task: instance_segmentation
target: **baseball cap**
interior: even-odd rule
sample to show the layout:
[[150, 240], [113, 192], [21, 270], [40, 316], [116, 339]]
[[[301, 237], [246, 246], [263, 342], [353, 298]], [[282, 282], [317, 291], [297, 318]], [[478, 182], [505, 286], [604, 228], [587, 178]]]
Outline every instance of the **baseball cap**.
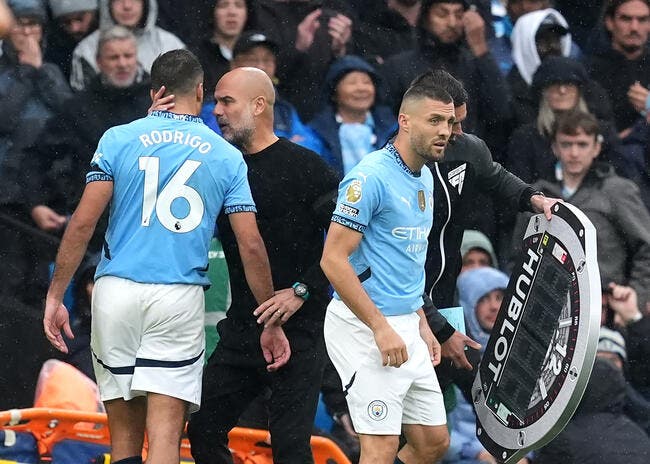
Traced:
[[233, 49], [233, 57], [234, 57], [242, 53], [246, 53], [253, 48], [259, 46], [264, 46], [271, 50], [276, 56], [279, 50], [278, 45], [267, 35], [261, 32], [251, 31], [242, 34], [237, 41]]
[[561, 36], [565, 35], [569, 33], [569, 29], [562, 25], [558, 20], [553, 14], [548, 14], [541, 22], [535, 35], [549, 31], [555, 32]]

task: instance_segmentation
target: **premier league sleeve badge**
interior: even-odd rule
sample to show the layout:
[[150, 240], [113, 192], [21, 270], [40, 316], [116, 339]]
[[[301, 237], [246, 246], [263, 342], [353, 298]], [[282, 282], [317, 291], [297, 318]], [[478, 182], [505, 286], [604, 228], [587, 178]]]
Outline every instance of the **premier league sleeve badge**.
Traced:
[[515, 463], [530, 451], [539, 448], [553, 439], [565, 426], [579, 404], [589, 379], [597, 348], [601, 308], [600, 277], [596, 254], [596, 230], [587, 217], [577, 208], [569, 204], [557, 203], [553, 206], [553, 217], [550, 222], [541, 214], [532, 217], [526, 229], [522, 255], [514, 268], [501, 307], [472, 387], [472, 397], [477, 417], [477, 436], [485, 448], [502, 463]]

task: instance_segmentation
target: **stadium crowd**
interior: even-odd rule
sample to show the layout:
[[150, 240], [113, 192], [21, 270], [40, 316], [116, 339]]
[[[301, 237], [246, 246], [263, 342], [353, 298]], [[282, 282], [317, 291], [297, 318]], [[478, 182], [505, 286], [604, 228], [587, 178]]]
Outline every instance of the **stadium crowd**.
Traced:
[[[603, 290], [603, 331], [596, 371], [601, 381], [590, 383], [582, 406], [564, 433], [541, 452], [524, 459], [534, 463], [559, 462], [650, 463], [650, 131], [650, 0], [0, 0], [0, 360], [0, 410], [31, 406], [38, 371], [45, 359], [62, 356], [51, 349], [40, 331], [43, 304], [59, 242], [82, 193], [91, 156], [106, 129], [145, 117], [150, 106], [150, 70], [156, 56], [183, 47], [197, 56], [205, 72], [202, 120], [220, 135], [214, 88], [224, 74], [237, 67], [256, 67], [267, 73], [275, 88], [272, 122], [274, 133], [318, 154], [339, 181], [368, 153], [384, 146], [396, 131], [401, 97], [418, 75], [442, 68], [463, 84], [467, 105], [454, 105], [463, 130], [485, 141], [494, 161], [540, 192], [578, 206], [598, 228], [598, 254]], [[494, 197], [474, 190], [473, 207], [463, 210], [457, 226], [467, 230], [460, 250], [463, 266], [457, 294], [467, 316], [469, 336], [485, 344], [491, 328], [478, 308], [490, 306], [495, 291], [503, 291], [517, 248], [528, 213], [516, 213]], [[67, 297], [77, 334], [65, 359], [92, 377], [88, 340], [93, 269], [103, 248], [106, 220], [101, 219]], [[446, 393], [452, 444], [443, 463], [496, 462], [464, 428], [472, 413], [460, 390], [450, 385]], [[334, 423], [330, 432], [352, 457], [359, 450], [336, 373], [326, 365], [322, 394]], [[461, 193], [465, 177], [453, 179], [450, 170], [448, 187]], [[608, 437], [599, 426], [610, 421], [621, 425]], [[499, 268], [481, 276], [472, 267]], [[302, 148], [292, 161], [300, 168]], [[282, 181], [270, 191], [281, 195]], [[612, 452], [623, 446], [629, 453]]]

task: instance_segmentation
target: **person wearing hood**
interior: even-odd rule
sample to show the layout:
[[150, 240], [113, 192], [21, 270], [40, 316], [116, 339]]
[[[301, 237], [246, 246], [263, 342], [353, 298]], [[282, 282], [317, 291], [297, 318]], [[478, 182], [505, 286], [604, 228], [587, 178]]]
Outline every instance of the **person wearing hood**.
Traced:
[[[174, 35], [156, 26], [157, 14], [157, 0], [100, 0], [99, 9], [100, 29], [105, 29], [114, 25], [121, 25], [132, 30], [137, 39], [138, 61], [146, 72], [150, 71], [151, 66], [156, 57], [165, 52], [175, 49], [185, 49], [184, 43]], [[94, 75], [99, 72], [96, 60], [96, 54], [100, 31], [98, 30], [89, 35], [78, 44], [73, 53], [70, 83], [75, 90], [83, 90]]]
[[49, 6], [53, 21], [52, 27], [48, 31], [47, 38], [48, 46], [46, 50], [46, 60], [57, 64], [69, 81], [70, 76], [73, 52], [80, 41], [97, 29], [98, 25], [98, 0], [49, 0]]
[[350, 55], [341, 58], [334, 62], [328, 71], [322, 93], [323, 107], [308, 124], [320, 141], [321, 149], [317, 150], [323, 158], [337, 173], [340, 179], [367, 154], [383, 146], [390, 136], [397, 128], [397, 121], [389, 108], [377, 103], [380, 84], [379, 77], [372, 66], [359, 57]]
[[[0, 59], [0, 107], [5, 116], [0, 119], [0, 178], [2, 185], [0, 192], [0, 209], [5, 220], [15, 221], [29, 228], [31, 221], [25, 203], [26, 189], [17, 179], [23, 171], [27, 159], [26, 150], [33, 146], [42, 134], [48, 122], [63, 112], [71, 96], [71, 91], [65, 78], [57, 66], [43, 60], [43, 38], [46, 13], [44, 4], [39, 0], [12, 0], [8, 3], [16, 22], [2, 46], [3, 53]], [[45, 277], [36, 271], [41, 255], [49, 249], [36, 236], [30, 235], [3, 220], [0, 224], [0, 242], [4, 245], [0, 253], [4, 264], [0, 273], [0, 293], [4, 290], [38, 307], [41, 303], [34, 289], [40, 289], [45, 283]]]
[[515, 24], [510, 38], [511, 48], [511, 68], [507, 76], [507, 80], [511, 90], [513, 99], [513, 115], [515, 128], [534, 120], [537, 103], [532, 94], [531, 88], [534, 74], [544, 59], [549, 56], [562, 56], [578, 59], [580, 55], [580, 50], [572, 41], [568, 24], [560, 12], [552, 8], [547, 8], [522, 15]]
[[484, 139], [493, 152], [499, 157], [505, 144], [507, 123], [511, 119], [510, 91], [489, 49], [485, 33], [486, 25], [480, 14], [474, 9], [469, 9], [469, 2], [462, 0], [423, 0], [418, 25], [418, 45], [414, 49], [392, 56], [386, 60], [380, 71], [384, 80], [388, 85], [386, 102], [396, 111], [403, 94], [415, 77], [429, 70], [442, 68], [463, 82], [469, 96], [468, 116], [465, 122], [466, 129]]
[[[639, 296], [640, 307], [644, 308], [649, 296], [650, 281], [650, 214], [641, 199], [638, 187], [630, 180], [617, 176], [610, 165], [596, 161], [602, 146], [599, 136], [600, 127], [595, 117], [588, 113], [573, 111], [562, 116], [554, 125], [550, 137], [553, 152], [558, 160], [560, 180], [540, 180], [533, 186], [547, 195], [561, 198], [577, 207], [591, 220], [597, 231], [597, 257], [603, 282], [615, 282], [633, 287]], [[514, 257], [521, 249], [521, 240], [530, 215], [519, 215], [513, 238]]]
[[557, 178], [558, 174], [556, 159], [551, 150], [551, 133], [558, 116], [572, 110], [578, 110], [591, 113], [598, 118], [600, 126], [599, 134], [603, 136], [603, 160], [612, 164], [621, 175], [632, 177], [632, 168], [623, 155], [623, 149], [614, 130], [610, 112], [608, 117], [597, 112], [587, 97], [590, 79], [583, 65], [577, 61], [567, 57], [551, 56], [546, 58], [538, 68], [533, 78], [531, 92], [538, 103], [536, 120], [520, 127], [512, 133], [507, 151], [506, 168], [526, 182], [532, 183], [540, 179], [551, 181]]
[[[457, 287], [461, 305], [463, 309], [468, 333], [481, 344], [483, 352], [487, 344], [509, 281], [508, 276], [499, 270], [489, 267], [483, 267], [468, 270], [460, 275], [457, 282]], [[465, 398], [456, 386], [456, 407], [449, 412], [450, 433], [451, 439], [449, 450], [441, 462], [445, 464], [464, 464], [495, 463], [497, 462], [482, 445], [476, 436], [476, 417], [471, 404]], [[529, 462], [524, 458], [518, 462], [523, 463]]]

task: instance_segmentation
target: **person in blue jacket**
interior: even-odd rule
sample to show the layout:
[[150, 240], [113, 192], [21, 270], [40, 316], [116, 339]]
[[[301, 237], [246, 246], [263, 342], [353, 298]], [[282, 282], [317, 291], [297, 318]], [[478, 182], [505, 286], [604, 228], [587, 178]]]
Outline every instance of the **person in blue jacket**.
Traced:
[[397, 128], [397, 122], [391, 108], [378, 103], [378, 92], [380, 84], [379, 76], [371, 65], [358, 56], [348, 55], [338, 59], [329, 68], [322, 91], [323, 107], [307, 125], [315, 132], [323, 147], [318, 151], [329, 165], [338, 173], [341, 178], [367, 154], [383, 146], [389, 137]]

